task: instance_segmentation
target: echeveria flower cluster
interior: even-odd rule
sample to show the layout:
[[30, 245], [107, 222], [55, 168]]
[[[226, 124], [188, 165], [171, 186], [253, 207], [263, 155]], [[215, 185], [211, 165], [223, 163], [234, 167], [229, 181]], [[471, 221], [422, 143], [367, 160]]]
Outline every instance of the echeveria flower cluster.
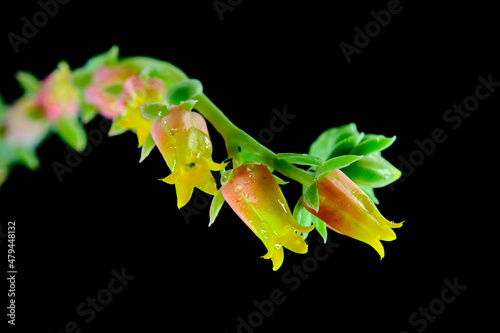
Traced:
[[[113, 120], [109, 135], [118, 135], [129, 130], [136, 134], [142, 162], [157, 146], [171, 172], [162, 181], [175, 186], [178, 209], [189, 202], [195, 188], [214, 196], [209, 212], [210, 224], [214, 222], [222, 205], [226, 202], [265, 246], [267, 251], [263, 258], [272, 260], [273, 271], [279, 269], [284, 259], [284, 248], [297, 253], [306, 253], [309, 249], [305, 238], [314, 228], [326, 239], [328, 229], [369, 244], [383, 257], [384, 251], [381, 241], [391, 241], [397, 238], [392, 228], [401, 227], [402, 223], [393, 223], [384, 218], [378, 210], [374, 189], [388, 185], [401, 177], [401, 172], [381, 156], [381, 151], [392, 144], [396, 138], [359, 132], [354, 123], [325, 130], [312, 145], [308, 154], [272, 152], [235, 125], [206, 97], [201, 82], [189, 78], [178, 68], [167, 62], [145, 57], [134, 57], [119, 59], [117, 46], [107, 52], [92, 58], [82, 67], [72, 71], [66, 62], [61, 62], [56, 70], [40, 81], [27, 72], [19, 72], [17, 78], [25, 94], [9, 106], [0, 99], [0, 186], [6, 180], [13, 165], [22, 164], [34, 170], [39, 165], [36, 150], [40, 143], [51, 133], [55, 133], [76, 151], [84, 151], [87, 141], [84, 125], [98, 115]], [[225, 140], [228, 159], [215, 163], [212, 158], [213, 147], [207, 125], [208, 120]], [[273, 173], [278, 173], [292, 181], [302, 184], [303, 190], [295, 199], [292, 211], [280, 187], [287, 183]], [[221, 185], [217, 184], [212, 172], [221, 172]]]

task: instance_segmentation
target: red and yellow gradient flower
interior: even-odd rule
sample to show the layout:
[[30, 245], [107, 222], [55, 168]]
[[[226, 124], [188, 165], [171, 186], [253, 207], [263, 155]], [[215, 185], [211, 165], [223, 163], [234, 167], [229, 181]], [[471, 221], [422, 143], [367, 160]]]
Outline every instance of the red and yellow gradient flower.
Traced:
[[314, 227], [303, 227], [295, 221], [281, 190], [277, 182], [268, 168], [261, 164], [246, 163], [233, 171], [232, 177], [229, 182], [222, 186], [222, 193], [224, 198], [235, 212], [264, 244], [269, 252], [262, 257], [273, 261], [273, 270], [277, 270], [282, 265], [284, 258], [283, 247], [297, 253], [306, 253], [309, 248], [300, 234], [310, 232]]
[[117, 107], [117, 102], [121, 95], [125, 81], [131, 76], [137, 74], [133, 71], [124, 67], [114, 66], [116, 67], [101, 67], [96, 70], [93, 76], [91, 85], [85, 90], [85, 98], [90, 104], [96, 107], [100, 115], [108, 119], [112, 119], [119, 115], [120, 111]]
[[179, 208], [183, 207], [190, 199], [195, 187], [209, 194], [213, 195], [217, 195], [217, 187], [211, 171], [221, 171], [228, 163], [219, 164], [212, 161], [212, 144], [208, 133], [208, 129], [204, 118], [198, 113], [184, 110], [181, 106], [172, 106], [168, 115], [155, 121], [151, 127], [151, 133], [154, 141], [171, 171], [171, 174], [162, 180], [167, 183], [175, 185], [177, 197], [177, 204]]
[[73, 84], [71, 71], [67, 63], [61, 62], [56, 70], [43, 80], [41, 86], [40, 91], [36, 98], [36, 103], [43, 111], [46, 117], [50, 121], [54, 121], [62, 117], [68, 116], [71, 117], [77, 117], [80, 109], [80, 101], [78, 89]]
[[327, 227], [335, 231], [366, 243], [373, 247], [379, 254], [382, 260], [384, 256], [384, 249], [380, 241], [391, 241], [396, 239], [396, 235], [392, 229], [401, 227], [402, 223], [394, 223], [389, 221], [383, 217], [371, 199], [352, 181], [341, 170], [336, 170], [319, 179], [316, 183], [319, 195], [319, 208], [317, 212], [312, 208], [307, 206], [305, 200], [303, 200], [304, 207], [314, 215], [326, 223]]

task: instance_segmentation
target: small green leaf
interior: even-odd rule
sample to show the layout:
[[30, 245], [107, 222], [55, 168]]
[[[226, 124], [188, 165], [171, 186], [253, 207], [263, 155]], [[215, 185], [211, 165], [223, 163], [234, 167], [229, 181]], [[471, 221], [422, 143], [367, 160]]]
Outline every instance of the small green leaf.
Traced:
[[281, 153], [276, 156], [279, 159], [285, 160], [291, 164], [304, 165], [308, 165], [321, 166], [324, 162], [324, 160], [318, 157], [307, 154], [285, 153]]
[[284, 180], [277, 176], [273, 174], [273, 176], [278, 184], [279, 185], [286, 185], [290, 182]]
[[19, 162], [24, 165], [28, 168], [32, 170], [34, 170], [38, 168], [40, 164], [39, 160], [34, 150], [32, 149], [27, 148], [27, 147], [18, 146], [14, 148], [14, 152]]
[[152, 102], [141, 105], [140, 108], [143, 117], [147, 119], [149, 119], [155, 121], [169, 114], [169, 110], [167, 105], [163, 103], [157, 102]]
[[364, 137], [364, 133], [360, 133], [358, 134], [354, 134], [347, 137], [337, 143], [335, 147], [331, 153], [330, 158], [333, 157], [344, 155], [353, 154], [352, 152], [355, 147], [359, 144]]
[[143, 147], [142, 145], [141, 152], [140, 163], [147, 157], [148, 157], [151, 152], [155, 146], [156, 145], [151, 133], [149, 133], [144, 142]]
[[338, 127], [331, 128], [325, 131], [314, 141], [309, 150], [309, 154], [315, 156], [319, 157], [326, 160], [333, 157], [332, 153], [340, 142], [351, 136], [360, 134], [357, 130], [355, 123], [351, 123], [346, 125]]
[[316, 178], [319, 179], [333, 171], [347, 166], [356, 161], [360, 160], [364, 156], [348, 155], [343, 155], [345, 156], [340, 156], [332, 158], [327, 161], [320, 167], [318, 169], [316, 173]]
[[39, 91], [40, 87], [40, 81], [32, 74], [28, 72], [23, 71], [19, 71], [16, 75], [16, 79], [26, 94], [35, 94]]
[[107, 52], [97, 55], [93, 57], [88, 60], [84, 67], [90, 71], [93, 71], [100, 67], [105, 66], [110, 66], [114, 65], [118, 63], [119, 51], [119, 47], [114, 44]]
[[307, 206], [317, 212], [319, 209], [320, 200], [319, 199], [319, 192], [316, 183], [313, 183], [306, 191], [304, 195], [304, 200]]
[[87, 144], [87, 139], [86, 132], [83, 126], [77, 118], [71, 117], [62, 117], [54, 124], [55, 130], [62, 140], [64, 141], [75, 150], [79, 152], [83, 151]]
[[401, 177], [401, 171], [395, 167], [389, 162], [381, 156], [381, 152], [376, 152], [365, 156], [360, 160], [350, 165], [342, 171], [359, 186], [378, 188], [383, 187], [395, 181]]
[[213, 198], [211, 204], [209, 212], [210, 219], [209, 226], [210, 226], [214, 223], [216, 218], [219, 213], [221, 208], [223, 205], [225, 201], [221, 189], [219, 189], [217, 193]]
[[169, 105], [179, 105], [186, 101], [195, 97], [203, 92], [203, 87], [200, 81], [195, 79], [187, 79], [189, 80], [184, 80], [176, 83], [170, 87], [167, 91], [166, 98]]
[[391, 137], [389, 138], [382, 135], [367, 134], [359, 144], [353, 149], [351, 153], [355, 155], [367, 155], [374, 152], [383, 150], [387, 148], [395, 142], [396, 136]]

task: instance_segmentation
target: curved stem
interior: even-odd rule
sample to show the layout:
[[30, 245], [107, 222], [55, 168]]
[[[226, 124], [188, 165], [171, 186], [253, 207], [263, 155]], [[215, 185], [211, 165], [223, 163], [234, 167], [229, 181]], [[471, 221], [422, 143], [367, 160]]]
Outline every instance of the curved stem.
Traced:
[[239, 148], [243, 147], [265, 164], [273, 168], [285, 176], [298, 182], [308, 187], [314, 182], [314, 178], [310, 173], [291, 164], [283, 160], [279, 160], [274, 152], [261, 144], [252, 137], [232, 123], [224, 114], [206, 95], [202, 93], [194, 98], [198, 101], [194, 108], [202, 114], [215, 128], [222, 136], [226, 143], [226, 147], [229, 157], [234, 159], [238, 164], [239, 160]]

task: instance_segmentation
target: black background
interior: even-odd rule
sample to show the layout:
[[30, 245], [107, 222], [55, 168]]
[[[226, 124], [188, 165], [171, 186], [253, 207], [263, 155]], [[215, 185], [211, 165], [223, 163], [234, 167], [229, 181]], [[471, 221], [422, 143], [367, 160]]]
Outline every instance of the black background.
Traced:
[[[307, 257], [286, 251], [282, 269], [273, 273], [270, 261], [258, 258], [266, 252], [263, 245], [226, 205], [214, 225], [208, 228], [208, 206], [188, 219], [176, 208], [174, 188], [157, 180], [169, 173], [157, 149], [141, 165], [133, 133], [105, 139], [60, 183], [50, 165], [54, 160], [63, 163], [68, 152], [56, 136], [49, 137], [38, 149], [42, 167], [34, 173], [17, 166], [0, 191], [0, 224], [16, 220], [17, 307], [16, 328], [20, 331], [61, 332], [69, 321], [75, 321], [83, 332], [128, 331], [237, 332], [237, 317], [247, 318], [256, 309], [252, 301], [268, 300], [273, 289], [281, 290], [286, 298], [254, 331], [401, 332], [418, 332], [409, 322], [409, 316], [440, 297], [446, 278], [468, 288], [425, 328], [425, 332], [451, 332], [472, 324], [478, 332], [492, 324], [497, 285], [495, 231], [497, 221], [495, 199], [497, 163], [492, 149], [500, 94], [494, 93], [455, 130], [442, 119], [446, 110], [474, 93], [480, 75], [500, 82], [498, 41], [499, 23], [493, 4], [420, 1], [402, 1], [403, 10], [348, 63], [339, 46], [342, 41], [353, 45], [354, 29], [374, 20], [369, 11], [386, 9], [388, 1], [300, 1], [242, 1], [220, 19], [211, 1], [153, 2], [73, 1], [59, 7], [59, 12], [15, 53], [6, 35], [10, 32], [20, 34], [23, 16], [30, 18], [41, 9], [35, 0], [2, 4], [0, 90], [8, 103], [22, 94], [14, 79], [16, 70], [27, 70], [42, 78], [53, 70], [60, 60], [66, 60], [73, 69], [82, 66], [88, 58], [118, 44], [122, 56], [143, 55], [169, 61], [203, 82], [206, 94], [240, 127], [255, 136], [270, 123], [275, 108], [297, 116], [267, 145], [276, 152], [304, 152], [324, 129], [356, 121], [359, 131], [398, 136], [398, 140], [383, 155], [396, 165], [418, 148], [415, 141], [429, 139], [433, 130], [441, 127], [448, 138], [391, 189], [379, 189], [380, 211], [391, 220], [406, 221], [395, 242], [385, 242], [386, 256], [381, 262], [376, 252], [366, 244], [329, 232], [330, 241], [341, 244], [327, 260], [319, 263], [295, 291], [282, 277]], [[75, 312], [78, 305], [108, 286], [114, 268], [136, 277], [88, 324]], [[211, 128], [215, 162], [226, 158], [222, 138]], [[291, 206], [297, 199], [301, 189], [293, 183], [283, 188]], [[195, 209], [206, 206], [202, 195], [188, 205]], [[310, 250], [319, 246], [314, 232], [308, 239]], [[2, 262], [6, 263], [6, 243], [2, 240]], [[86, 128], [98, 128], [99, 117]], [[7, 284], [3, 284], [2, 299], [6, 300]], [[3, 300], [2, 323], [7, 321]]]

